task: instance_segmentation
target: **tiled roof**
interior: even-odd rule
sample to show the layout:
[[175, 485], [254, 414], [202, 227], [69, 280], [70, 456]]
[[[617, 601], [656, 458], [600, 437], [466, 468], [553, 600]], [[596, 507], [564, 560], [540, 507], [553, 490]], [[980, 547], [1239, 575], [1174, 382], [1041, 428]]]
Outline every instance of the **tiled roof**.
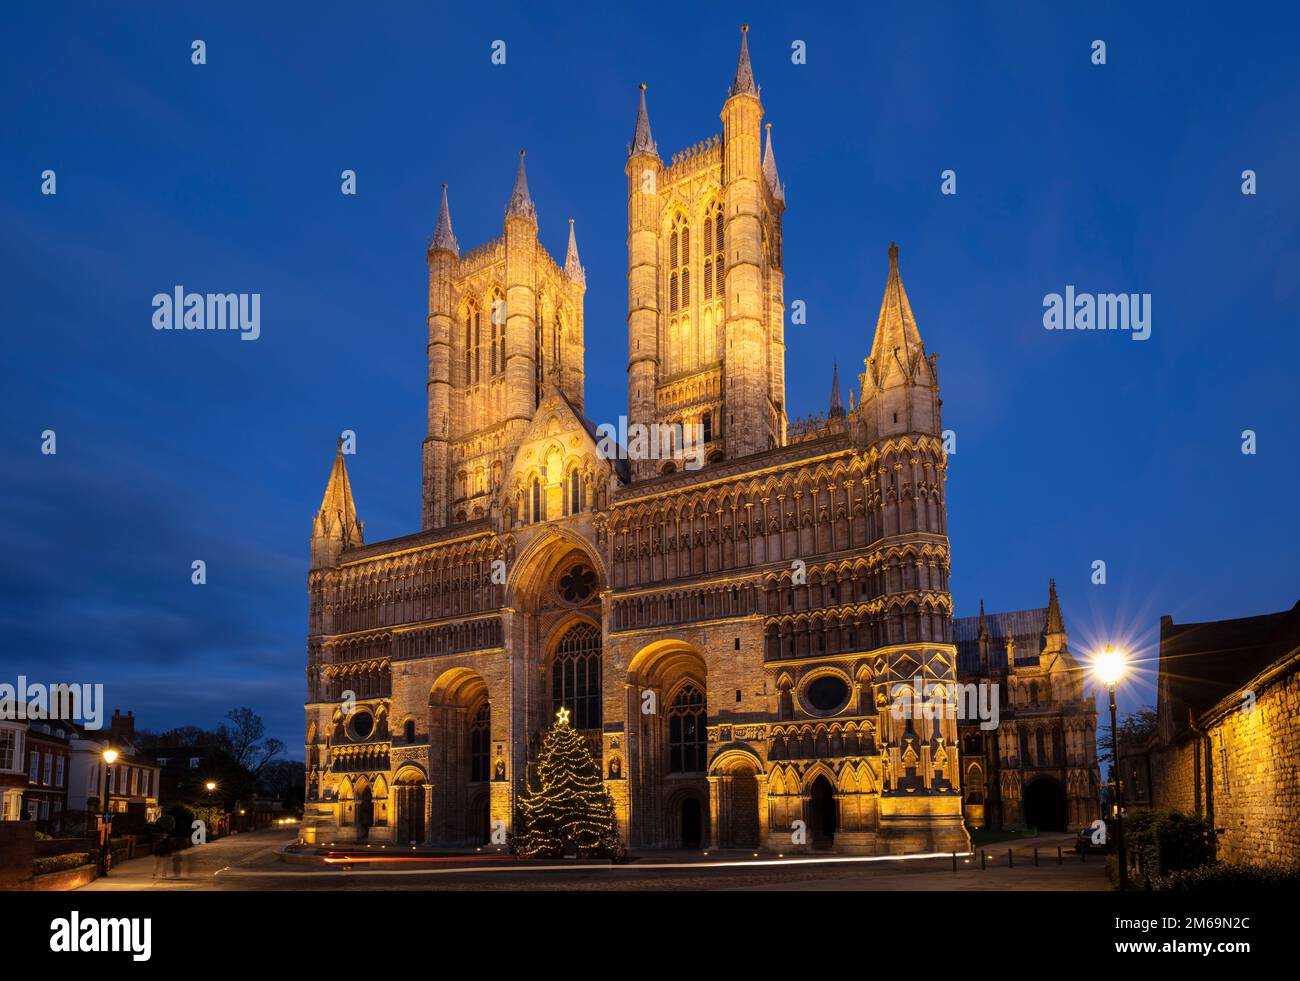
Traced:
[[[1040, 607], [1026, 610], [987, 614], [985, 618], [990, 636], [989, 651], [990, 666], [995, 667], [1004, 664], [1006, 640], [1009, 636], [1015, 640], [1016, 665], [1035, 665], [1043, 646], [1043, 631], [1047, 619], [1048, 607]], [[979, 648], [980, 616], [953, 619], [953, 637], [958, 650], [958, 671], [964, 675], [979, 671]]]
[[1198, 716], [1226, 696], [1238, 690], [1271, 664], [1295, 650], [1300, 643], [1300, 606], [1299, 602], [1289, 610], [1266, 615], [1201, 623], [1175, 624], [1168, 617], [1161, 620], [1159, 676], [1161, 697], [1168, 693], [1166, 704], [1160, 706], [1162, 715], [1170, 720], [1176, 731], [1186, 727], [1188, 711]]

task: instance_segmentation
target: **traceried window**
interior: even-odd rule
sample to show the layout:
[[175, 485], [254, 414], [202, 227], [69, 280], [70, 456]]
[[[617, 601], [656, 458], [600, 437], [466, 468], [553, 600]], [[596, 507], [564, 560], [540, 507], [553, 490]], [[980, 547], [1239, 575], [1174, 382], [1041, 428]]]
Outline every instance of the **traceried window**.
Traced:
[[669, 771], [673, 773], [693, 773], [702, 772], [706, 769], [707, 745], [706, 709], [704, 694], [695, 684], [687, 682], [674, 697], [669, 712]]
[[601, 639], [599, 629], [588, 623], [580, 623], [570, 628], [558, 645], [552, 669], [552, 716], [562, 708], [569, 708], [571, 724], [578, 729], [597, 729], [602, 725], [601, 696]]
[[566, 602], [575, 604], [582, 603], [589, 599], [594, 591], [596, 580], [595, 573], [586, 565], [578, 564], [566, 571], [560, 579], [558, 584], [560, 593]]
[[690, 231], [685, 218], [679, 215], [673, 219], [669, 242], [669, 261], [668, 265], [669, 277], [669, 312], [674, 312], [689, 305], [690, 297], [690, 277], [689, 273], [690, 253]]
[[470, 724], [470, 782], [483, 782], [488, 781], [490, 749], [490, 703], [485, 700], [477, 710]]

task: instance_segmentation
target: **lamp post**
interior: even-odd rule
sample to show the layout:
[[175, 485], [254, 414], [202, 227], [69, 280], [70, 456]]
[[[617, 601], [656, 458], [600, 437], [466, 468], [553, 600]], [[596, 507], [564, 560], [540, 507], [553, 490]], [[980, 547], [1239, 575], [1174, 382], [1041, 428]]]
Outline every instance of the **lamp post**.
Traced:
[[1109, 707], [1112, 730], [1112, 774], [1115, 786], [1116, 836], [1120, 892], [1124, 891], [1128, 884], [1125, 843], [1123, 829], [1123, 799], [1121, 782], [1116, 703], [1115, 697], [1117, 684], [1125, 672], [1127, 665], [1125, 656], [1109, 646], [1094, 660], [1094, 669], [1100, 681], [1107, 686], [1109, 694]]
[[103, 801], [103, 838], [101, 844], [101, 853], [100, 870], [102, 876], [109, 873], [111, 847], [111, 816], [109, 796], [109, 783], [111, 768], [118, 758], [118, 751], [110, 747], [103, 750], [101, 756], [104, 766], [102, 793]]

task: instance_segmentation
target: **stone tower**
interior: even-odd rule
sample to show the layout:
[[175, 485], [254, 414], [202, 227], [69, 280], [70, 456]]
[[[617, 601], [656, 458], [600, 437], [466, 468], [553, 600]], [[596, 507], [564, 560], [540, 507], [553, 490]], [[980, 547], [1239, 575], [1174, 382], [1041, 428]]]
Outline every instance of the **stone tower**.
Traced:
[[892, 829], [900, 840], [921, 843], [924, 824], [924, 840], [946, 847], [963, 837], [956, 719], [941, 713], [933, 718], [909, 709], [908, 699], [918, 683], [926, 699], [945, 699], [955, 696], [956, 652], [952, 637], [949, 574], [950, 556], [944, 500], [946, 461], [941, 434], [940, 404], [935, 355], [927, 357], [899, 271], [897, 245], [890, 244], [888, 275], [871, 351], [860, 377], [862, 397], [850, 426], [867, 459], [869, 511], [874, 516], [881, 585], [875, 600], [886, 612], [881, 657], [874, 682], [882, 753], [881, 829]]
[[505, 212], [502, 236], [461, 255], [452, 231], [445, 186], [437, 226], [429, 247], [428, 430], [424, 445], [423, 529], [430, 529], [485, 518], [550, 379], [580, 413], [584, 396], [584, 335], [583, 308], [586, 285], [571, 220], [565, 266], [552, 258], [538, 240], [538, 214], [528, 186], [522, 150], [514, 184]]
[[[705, 442], [708, 462], [741, 457], [786, 444], [781, 226], [784, 200], [768, 129], [764, 155], [762, 109], [743, 31], [735, 78], [721, 113], [723, 132], [695, 144], [663, 163], [651, 133], [644, 84], [627, 162], [629, 278], [629, 423], [690, 427]], [[638, 479], [681, 469], [682, 459], [633, 460], [632, 475]]]

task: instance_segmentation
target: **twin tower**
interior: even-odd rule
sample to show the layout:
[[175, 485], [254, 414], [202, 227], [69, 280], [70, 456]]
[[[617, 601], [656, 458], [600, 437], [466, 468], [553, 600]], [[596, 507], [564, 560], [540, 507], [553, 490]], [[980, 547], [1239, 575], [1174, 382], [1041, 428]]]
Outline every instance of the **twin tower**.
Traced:
[[[628, 224], [628, 424], [684, 426], [703, 439], [706, 462], [739, 458], [787, 444], [782, 237], [783, 193], [743, 30], [734, 80], [721, 112], [722, 131], [664, 160], [652, 135], [644, 83], [626, 163]], [[581, 416], [584, 402], [584, 298], [586, 283], [571, 220], [567, 253], [562, 265], [539, 244], [537, 211], [530, 194], [521, 150], [515, 186], [506, 206], [502, 236], [461, 255], [453, 232], [444, 188], [437, 226], [428, 248], [428, 425], [423, 454], [423, 526], [425, 530], [487, 517], [542, 396], [553, 384]], [[677, 468], [681, 461], [659, 458], [630, 461], [629, 479], [643, 480]]]

